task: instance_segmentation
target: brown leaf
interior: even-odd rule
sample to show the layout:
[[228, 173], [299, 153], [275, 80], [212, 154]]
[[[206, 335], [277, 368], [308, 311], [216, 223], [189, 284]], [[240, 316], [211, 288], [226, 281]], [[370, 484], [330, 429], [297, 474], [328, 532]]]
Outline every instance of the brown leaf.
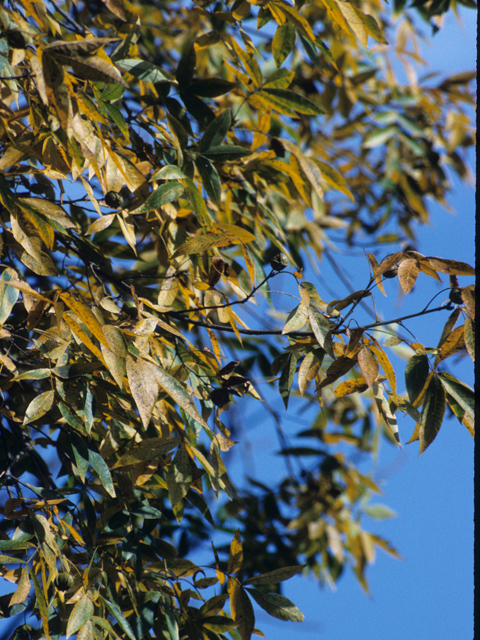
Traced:
[[435, 359], [434, 366], [436, 367], [439, 362], [449, 357], [461, 349], [465, 344], [465, 337], [464, 333], [465, 325], [463, 325], [453, 330], [443, 343], [442, 347], [440, 349], [438, 354]]
[[475, 269], [466, 263], [458, 261], [445, 259], [436, 257], [430, 257], [426, 258], [433, 269], [442, 273], [453, 275], [462, 275], [475, 276]]
[[127, 87], [118, 69], [102, 58], [95, 56], [86, 58], [78, 56], [69, 58], [68, 63], [76, 74], [82, 79], [89, 80], [93, 82], [98, 81], [109, 84], [114, 83]]
[[461, 289], [461, 296], [466, 308], [467, 313], [471, 320], [475, 323], [475, 285], [470, 285]]
[[399, 262], [403, 255], [403, 252], [396, 252], [384, 258], [376, 270], [374, 270], [374, 277], [376, 278], [382, 275], [391, 268]]
[[374, 383], [378, 376], [379, 370], [379, 364], [373, 353], [367, 346], [363, 346], [361, 350], [358, 353], [358, 361], [360, 369], [366, 382], [369, 387]]
[[347, 336], [348, 334], [350, 339], [344, 354], [347, 357], [354, 357], [360, 350], [362, 348], [360, 342], [365, 329], [359, 328], [354, 330], [350, 334], [350, 331], [347, 332]]
[[324, 378], [317, 387], [317, 391], [326, 386], [330, 384], [339, 378], [347, 373], [356, 363], [356, 359], [341, 356], [334, 361], [327, 370]]
[[367, 257], [370, 263], [375, 280], [377, 286], [383, 295], [386, 296], [381, 277], [381, 275], [376, 275], [379, 268], [378, 262], [373, 254], [369, 253]]
[[407, 294], [411, 291], [415, 283], [417, 277], [420, 271], [420, 266], [417, 260], [412, 258], [408, 258], [401, 261], [398, 270], [398, 278], [401, 286], [404, 293]]

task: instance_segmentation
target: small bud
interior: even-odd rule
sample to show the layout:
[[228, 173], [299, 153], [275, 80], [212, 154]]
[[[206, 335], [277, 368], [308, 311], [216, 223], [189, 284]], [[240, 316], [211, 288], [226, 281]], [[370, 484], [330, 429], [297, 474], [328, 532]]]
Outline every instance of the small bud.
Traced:
[[452, 287], [449, 294], [449, 298], [451, 302], [458, 305], [463, 303], [463, 300], [461, 294], [461, 288], [457, 287], [453, 288]]
[[270, 264], [271, 268], [275, 271], [279, 272], [288, 267], [288, 259], [284, 254], [280, 253], [278, 253], [271, 259]]
[[105, 199], [105, 201], [106, 205], [112, 208], [119, 208], [123, 205], [124, 199], [121, 194], [118, 193], [114, 191], [110, 191], [106, 194]]
[[29, 38], [24, 34], [20, 31], [16, 30], [13, 30], [7, 33], [6, 38], [9, 47], [16, 49], [24, 49], [28, 46]]
[[230, 396], [228, 390], [221, 387], [212, 390], [210, 398], [216, 406], [221, 407], [227, 404], [230, 400]]
[[398, 271], [398, 267], [394, 267], [388, 270], [383, 274], [385, 278], [389, 279], [394, 278], [397, 276]]
[[55, 579], [55, 583], [58, 590], [62, 592], [66, 592], [73, 586], [74, 580], [73, 576], [68, 573], [64, 572], [60, 572]]

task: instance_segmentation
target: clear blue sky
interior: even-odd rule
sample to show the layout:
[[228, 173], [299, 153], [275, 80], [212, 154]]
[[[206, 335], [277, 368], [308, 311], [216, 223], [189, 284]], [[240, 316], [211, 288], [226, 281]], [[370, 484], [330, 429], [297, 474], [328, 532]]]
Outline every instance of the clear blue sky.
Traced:
[[[285, 584], [284, 594], [295, 602], [305, 615], [304, 624], [286, 623], [272, 619], [257, 608], [257, 625], [269, 640], [278, 638], [336, 640], [470, 640], [473, 635], [473, 439], [454, 418], [445, 422], [437, 438], [428, 451], [418, 458], [418, 444], [404, 445], [401, 452], [386, 445], [382, 447], [377, 478], [383, 481], [384, 496], [379, 498], [399, 515], [395, 519], [363, 523], [366, 528], [390, 540], [405, 559], [400, 562], [378, 551], [376, 562], [367, 572], [372, 598], [365, 596], [351, 571], [346, 571], [338, 583], [336, 592], [320, 588], [313, 579], [295, 578]], [[418, 231], [418, 249], [421, 253], [466, 261], [473, 265], [475, 261], [474, 225], [475, 221], [475, 190], [456, 183], [449, 201], [455, 210], [454, 216], [438, 206], [431, 206], [431, 226]], [[476, 11], [460, 11], [465, 26], [459, 27], [452, 12], [448, 14], [444, 28], [433, 39], [431, 47], [424, 47], [424, 55], [431, 64], [431, 69], [445, 75], [475, 69], [476, 55]], [[260, 444], [260, 450], [251, 462], [255, 468], [274, 475], [278, 458], [271, 457], [269, 471], [265, 467], [274, 438], [272, 425], [251, 434], [252, 444]], [[409, 417], [399, 422], [402, 441], [408, 440], [415, 426]], [[423, 336], [427, 345], [431, 325], [422, 320], [413, 325], [415, 332]], [[471, 361], [464, 360], [462, 379], [473, 387], [473, 367]], [[446, 316], [442, 315], [434, 324], [435, 341], [439, 336]], [[358, 258], [357, 268], [363, 269], [362, 258]], [[322, 276], [329, 277], [322, 262]], [[306, 273], [306, 280], [312, 279], [312, 273]], [[426, 25], [422, 30], [429, 35]]]

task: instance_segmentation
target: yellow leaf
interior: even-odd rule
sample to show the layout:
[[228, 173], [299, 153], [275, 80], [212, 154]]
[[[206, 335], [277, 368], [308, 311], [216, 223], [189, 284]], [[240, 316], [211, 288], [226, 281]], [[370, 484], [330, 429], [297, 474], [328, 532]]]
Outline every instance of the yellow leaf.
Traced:
[[234, 536], [230, 545], [227, 573], [231, 574], [235, 573], [241, 569], [243, 562], [243, 550], [240, 536], [240, 532], [238, 529]]
[[82, 302], [76, 299], [73, 294], [67, 292], [60, 294], [60, 297], [63, 301], [88, 328], [101, 344], [108, 348], [109, 346], [102, 329], [101, 325], [94, 314], [89, 307]]
[[100, 361], [100, 362], [104, 363], [103, 357], [101, 352], [98, 348], [92, 341], [88, 335], [69, 313], [64, 313], [62, 318], [66, 323], [72, 331], [78, 338], [84, 346], [85, 345]]
[[361, 11], [357, 9], [351, 4], [347, 2], [341, 1], [336, 4], [340, 9], [349, 26], [362, 46], [367, 47], [368, 43], [368, 32], [364, 21], [364, 17]]
[[321, 161], [314, 159], [313, 160], [319, 168], [326, 182], [339, 191], [348, 197], [354, 202], [354, 196], [348, 188], [346, 184], [345, 180], [341, 174], [333, 168]]
[[254, 57], [243, 50], [233, 37], [229, 40], [236, 55], [241, 61], [246, 73], [256, 87], [260, 88], [262, 81], [262, 76], [260, 68]]
[[28, 568], [24, 567], [21, 572], [21, 573], [17, 588], [15, 592], [10, 600], [9, 605], [10, 607], [15, 604], [19, 604], [25, 601], [30, 591], [31, 587]]
[[350, 394], [355, 393], [361, 393], [367, 389], [369, 385], [368, 385], [363, 377], [362, 377], [342, 382], [334, 391], [336, 397], [343, 397]]

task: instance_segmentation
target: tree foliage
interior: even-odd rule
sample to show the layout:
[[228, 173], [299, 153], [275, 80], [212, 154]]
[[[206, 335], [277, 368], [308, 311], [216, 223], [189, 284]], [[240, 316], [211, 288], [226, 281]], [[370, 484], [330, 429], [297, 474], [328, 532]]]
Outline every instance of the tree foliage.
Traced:
[[[398, 414], [408, 414], [421, 453], [434, 442], [448, 408], [473, 435], [473, 391], [444, 366], [455, 353], [474, 355], [474, 286], [462, 278], [474, 275], [472, 267], [460, 260], [423, 255], [414, 249], [416, 225], [429, 222], [428, 199], [444, 204], [450, 187], [446, 167], [467, 181], [466, 155], [473, 142], [471, 72], [441, 79], [432, 74], [418, 78], [418, 29], [403, 1], [395, 3], [393, 17], [380, 0], [336, 1], [237, 0], [233, 2], [129, 2], [122, 0], [54, 3], [19, 0], [0, 7], [0, 143], [1, 263], [0, 296], [1, 484], [0, 573], [15, 589], [0, 599], [1, 616], [28, 615], [12, 632], [12, 638], [130, 638], [248, 639], [256, 631], [252, 601], [277, 619], [302, 621], [300, 610], [281, 594], [280, 583], [302, 571], [334, 583], [349, 564], [363, 587], [377, 547], [398, 556], [389, 542], [362, 528], [362, 514], [382, 518], [391, 514], [385, 506], [367, 504], [379, 487], [354, 463], [355, 455], [376, 456], [381, 435], [399, 446]], [[251, 479], [249, 489], [240, 489], [229, 476], [224, 456], [236, 443], [226, 418], [232, 405], [265, 400], [272, 396], [313, 414], [310, 427], [297, 434], [307, 445], [292, 447], [284, 436], [280, 411], [272, 408], [288, 473], [273, 487]], [[354, 251], [367, 238], [374, 248], [364, 259], [365, 287], [338, 299], [322, 300], [315, 284], [303, 281], [303, 269], [331, 256], [334, 243]], [[384, 320], [376, 312], [386, 280], [396, 278], [403, 293], [418, 298], [418, 312]], [[407, 329], [408, 319], [445, 311], [450, 313], [435, 348], [420, 344]], [[437, 306], [420, 299], [414, 286], [418, 278], [446, 279], [449, 300]], [[450, 3], [436, 0], [413, 7], [437, 29]], [[195, 548], [210, 541], [213, 530], [219, 531], [208, 567], [195, 563]], [[390, 354], [399, 346], [409, 351], [403, 395], [396, 377], [403, 374]], [[287, 287], [287, 275], [297, 288], [280, 302], [272, 287]], [[398, 60], [402, 63], [408, 82], [398, 81]], [[371, 322], [360, 319], [364, 308], [374, 314]]]

